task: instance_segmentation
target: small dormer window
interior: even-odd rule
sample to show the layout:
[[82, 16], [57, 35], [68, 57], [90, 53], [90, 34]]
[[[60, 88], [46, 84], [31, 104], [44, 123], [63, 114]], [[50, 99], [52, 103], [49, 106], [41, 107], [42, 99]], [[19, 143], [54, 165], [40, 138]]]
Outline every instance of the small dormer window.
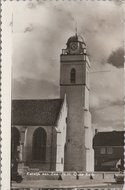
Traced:
[[70, 74], [70, 81], [71, 83], [75, 83], [76, 81], [76, 70], [73, 68], [72, 67]]

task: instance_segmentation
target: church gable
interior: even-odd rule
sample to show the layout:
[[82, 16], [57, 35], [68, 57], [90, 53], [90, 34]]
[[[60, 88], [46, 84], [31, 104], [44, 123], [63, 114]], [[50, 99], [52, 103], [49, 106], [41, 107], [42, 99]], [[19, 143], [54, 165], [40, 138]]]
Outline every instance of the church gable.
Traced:
[[52, 126], [56, 125], [57, 120], [63, 103], [63, 99], [43, 99], [45, 100], [39, 99], [41, 100], [13, 100], [12, 103], [12, 125], [32, 125], [30, 126], [35, 125], [40, 126], [38, 125], [50, 126], [48, 125]]

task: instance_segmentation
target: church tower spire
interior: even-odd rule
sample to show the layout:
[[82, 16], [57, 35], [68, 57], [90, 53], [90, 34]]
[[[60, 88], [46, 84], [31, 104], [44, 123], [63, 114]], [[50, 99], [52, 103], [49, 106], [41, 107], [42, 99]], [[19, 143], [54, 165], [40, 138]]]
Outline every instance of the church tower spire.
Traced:
[[90, 89], [89, 84], [89, 77], [88, 73], [90, 68], [90, 62], [86, 53], [86, 46], [85, 42], [82, 37], [77, 34], [77, 26], [76, 29], [76, 34], [68, 39], [66, 45], [67, 45], [66, 49], [63, 49], [60, 58], [60, 65], [61, 63], [60, 72], [60, 97], [64, 99], [65, 93], [66, 95], [68, 108], [67, 123], [67, 135], [65, 151], [65, 170], [70, 171], [75, 170], [93, 171], [94, 167], [94, 153], [92, 147], [92, 138], [91, 119], [91, 115], [89, 111], [89, 93]]

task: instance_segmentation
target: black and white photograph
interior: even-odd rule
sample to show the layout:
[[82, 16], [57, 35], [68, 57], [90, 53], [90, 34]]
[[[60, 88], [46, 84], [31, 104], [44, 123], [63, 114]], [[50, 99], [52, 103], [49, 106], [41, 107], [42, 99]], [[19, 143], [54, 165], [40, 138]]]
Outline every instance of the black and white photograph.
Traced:
[[[10, 31], [12, 44], [10, 54], [11, 54], [10, 89], [10, 125], [5, 127], [10, 135], [10, 140], [8, 139], [10, 154], [9, 158], [10, 166], [10, 190], [74, 190], [97, 189], [124, 189], [124, 12], [123, 1], [118, 1], [114, 0], [110, 1], [72, 0], [41, 0], [23, 1], [19, 1], [3, 2], [3, 13], [11, 9], [9, 18], [8, 27]], [[5, 137], [1, 137], [4, 145], [4, 139]], [[1, 26], [4, 28], [4, 21]], [[10, 63], [6, 62], [6, 65]], [[7, 82], [5, 87], [7, 88]]]

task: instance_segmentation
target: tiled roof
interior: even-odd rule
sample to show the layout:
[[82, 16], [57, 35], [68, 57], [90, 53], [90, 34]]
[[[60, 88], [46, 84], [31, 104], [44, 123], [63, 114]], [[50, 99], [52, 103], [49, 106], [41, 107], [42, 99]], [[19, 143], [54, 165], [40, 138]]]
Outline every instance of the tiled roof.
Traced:
[[124, 136], [125, 132], [123, 131], [114, 131], [110, 132], [99, 132], [94, 136], [93, 143], [93, 147], [96, 146], [124, 146]]
[[50, 125], [50, 126], [55, 125], [60, 111], [63, 101], [62, 99], [41, 99], [39, 100], [12, 100], [12, 124], [15, 125], [40, 125], [38, 126], [43, 125], [47, 126]]

